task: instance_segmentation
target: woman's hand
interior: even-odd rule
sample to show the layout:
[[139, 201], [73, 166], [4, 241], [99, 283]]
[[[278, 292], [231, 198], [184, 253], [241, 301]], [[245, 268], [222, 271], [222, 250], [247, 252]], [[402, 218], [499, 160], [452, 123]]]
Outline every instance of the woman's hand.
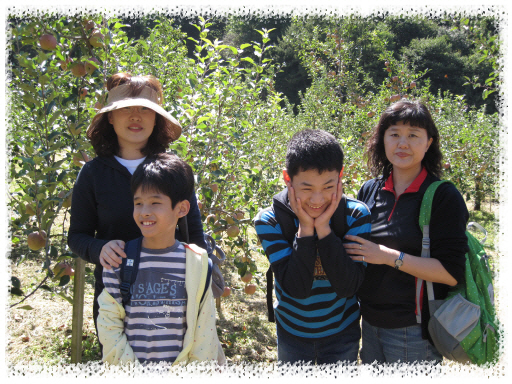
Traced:
[[[372, 242], [357, 236], [347, 235], [344, 238], [355, 243], [351, 243], [343, 244], [347, 252], [352, 259], [356, 261], [363, 261], [372, 264], [385, 264], [392, 267], [395, 267], [395, 260], [399, 257], [400, 252]], [[400, 271], [404, 272], [416, 277], [424, 280], [454, 286], [458, 282], [448, 273], [439, 260], [432, 258], [410, 255], [405, 253]]]
[[354, 261], [363, 261], [372, 264], [385, 264], [390, 266], [394, 266], [394, 262], [399, 256], [400, 252], [372, 242], [364, 239], [358, 236], [346, 235], [345, 239], [354, 242], [352, 243], [344, 243], [343, 245], [346, 251]]
[[100, 263], [104, 268], [109, 269], [113, 267], [117, 268], [122, 262], [122, 258], [126, 258], [126, 255], [124, 251], [125, 242], [121, 240], [111, 240], [103, 246], [99, 256]]

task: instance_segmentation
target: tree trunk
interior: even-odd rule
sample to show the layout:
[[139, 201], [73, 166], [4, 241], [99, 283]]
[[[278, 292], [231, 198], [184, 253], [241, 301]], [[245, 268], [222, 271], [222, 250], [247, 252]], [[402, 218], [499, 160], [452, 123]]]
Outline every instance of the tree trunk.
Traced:
[[474, 203], [473, 210], [476, 211], [480, 211], [481, 209], [481, 203], [483, 199], [484, 195], [482, 188], [481, 176], [476, 176], [475, 179], [475, 188]]

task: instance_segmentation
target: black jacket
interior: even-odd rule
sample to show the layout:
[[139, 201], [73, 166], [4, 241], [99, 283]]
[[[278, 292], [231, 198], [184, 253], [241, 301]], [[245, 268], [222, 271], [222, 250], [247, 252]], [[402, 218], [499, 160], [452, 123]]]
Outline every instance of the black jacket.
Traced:
[[[416, 256], [421, 256], [422, 234], [419, 225], [419, 215], [422, 198], [428, 186], [439, 178], [425, 172], [419, 176], [403, 194], [396, 200], [393, 192], [392, 179], [388, 182], [388, 188], [384, 188], [387, 181], [381, 177], [366, 182], [359, 192], [358, 199], [366, 203], [371, 211], [372, 227], [370, 241]], [[358, 293], [363, 318], [373, 326], [385, 328], [400, 328], [416, 324], [415, 306], [415, 277], [387, 265], [368, 264], [364, 281]], [[438, 187], [433, 199], [430, 225], [431, 257], [439, 260], [445, 269], [459, 282], [463, 281], [465, 268], [465, 254], [468, 250], [467, 239], [465, 232], [469, 215], [464, 201], [458, 190], [452, 184], [446, 183]], [[424, 337], [426, 337], [426, 326], [429, 318], [426, 289], [424, 290], [422, 310]], [[433, 283], [436, 300], [445, 298], [449, 289], [449, 285]]]
[[[296, 234], [299, 222], [288, 201], [287, 189], [274, 197], [272, 209], [262, 211], [255, 217], [255, 229], [271, 265], [275, 280], [276, 303], [274, 307], [277, 325], [280, 329], [297, 337], [318, 340], [338, 334], [350, 326], [359, 327], [359, 306], [354, 295], [364, 279], [364, 263], [353, 261], [347, 254], [343, 245], [343, 238], [347, 233], [369, 239], [370, 215], [366, 206], [353, 198], [347, 198], [344, 206], [341, 201], [330, 223], [332, 230], [330, 234], [319, 240], [316, 235], [298, 238]], [[334, 225], [334, 220], [339, 224], [340, 219], [343, 223], [343, 231], [340, 225]]]
[[[362, 263], [354, 262], [347, 254], [342, 244], [343, 239], [332, 231], [329, 235], [320, 240], [313, 236], [294, 239], [290, 257], [274, 262], [271, 254], [269, 257], [275, 277], [284, 290], [294, 297], [304, 299], [310, 296], [315, 274], [315, 264], [318, 255], [321, 262], [322, 268], [339, 298], [349, 297], [355, 294], [363, 280], [365, 268]], [[350, 208], [340, 207], [341, 214], [346, 214], [350, 219], [351, 225], [346, 225], [344, 234], [357, 228], [357, 235], [367, 239], [370, 234], [366, 231], [370, 228], [363, 229], [370, 219], [364, 206], [360, 204]], [[280, 205], [284, 212], [298, 221], [297, 217], [289, 205], [287, 189], [273, 197], [273, 206]]]
[[[102, 267], [99, 261], [99, 257], [102, 247], [111, 240], [119, 239], [125, 242], [140, 237], [141, 233], [133, 217], [133, 199], [130, 188], [131, 175], [129, 171], [112, 156], [110, 157], [97, 157], [83, 165], [73, 188], [70, 225], [68, 236], [68, 244], [72, 251], [83, 259], [96, 265], [94, 273], [96, 281], [96, 290], [102, 289]], [[190, 197], [190, 211], [187, 216], [190, 242], [206, 249], [201, 218], [195, 194]], [[181, 240], [179, 231], [176, 231], [176, 239]]]

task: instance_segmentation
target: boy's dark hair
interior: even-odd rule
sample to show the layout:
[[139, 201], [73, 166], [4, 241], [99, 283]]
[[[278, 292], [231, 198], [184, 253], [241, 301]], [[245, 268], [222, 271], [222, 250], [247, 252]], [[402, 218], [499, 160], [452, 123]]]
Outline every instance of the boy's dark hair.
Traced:
[[173, 210], [177, 203], [189, 199], [194, 191], [194, 176], [191, 167], [177, 156], [165, 152], [147, 157], [137, 168], [131, 178], [131, 188], [132, 196], [141, 187], [143, 192], [154, 190], [166, 195], [171, 199], [172, 206]]
[[291, 179], [300, 172], [314, 169], [321, 173], [325, 171], [335, 171], [339, 172], [342, 170], [344, 157], [341, 146], [335, 137], [331, 134], [325, 131], [317, 129], [307, 129], [295, 133], [288, 144], [286, 158], [286, 169]]
[[391, 126], [401, 122], [415, 127], [424, 128], [427, 133], [428, 139], [432, 138], [433, 140], [422, 161], [422, 165], [424, 165], [428, 172], [438, 177], [442, 175], [442, 154], [440, 150], [439, 134], [438, 130], [428, 109], [424, 104], [418, 101], [398, 101], [387, 108], [382, 114], [377, 125], [368, 141], [365, 156], [367, 160], [369, 169], [373, 176], [376, 177], [382, 174], [384, 178], [389, 177], [392, 169], [392, 165], [389, 161], [386, 156], [384, 144], [384, 135], [386, 130]]

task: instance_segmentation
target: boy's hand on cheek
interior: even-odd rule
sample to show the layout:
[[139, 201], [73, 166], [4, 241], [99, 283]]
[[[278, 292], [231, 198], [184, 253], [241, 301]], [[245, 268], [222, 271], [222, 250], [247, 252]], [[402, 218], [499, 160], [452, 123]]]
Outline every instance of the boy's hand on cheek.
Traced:
[[331, 202], [324, 212], [317, 218], [315, 219], [314, 224], [319, 240], [323, 238], [330, 234], [331, 230], [329, 223], [332, 216], [336, 210], [342, 197], [342, 182], [340, 178], [337, 184], [336, 192], [332, 194]]
[[299, 237], [313, 236], [315, 227], [315, 220], [305, 212], [302, 208], [301, 201], [295, 195], [295, 191], [290, 182], [286, 182], [288, 189], [288, 196], [291, 208], [296, 215], [299, 220], [298, 238]]

